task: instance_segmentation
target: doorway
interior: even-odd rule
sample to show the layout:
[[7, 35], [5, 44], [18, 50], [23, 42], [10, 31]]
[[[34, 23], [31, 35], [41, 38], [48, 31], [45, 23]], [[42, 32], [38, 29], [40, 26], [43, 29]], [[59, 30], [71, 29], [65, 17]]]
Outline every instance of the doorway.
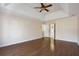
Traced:
[[[49, 39], [50, 41], [50, 46], [51, 50], [54, 50], [54, 46], [55, 36], [55, 24], [42, 24], [42, 29], [43, 37], [46, 38], [51, 38]], [[45, 38], [45, 40], [46, 40], [46, 39]]]

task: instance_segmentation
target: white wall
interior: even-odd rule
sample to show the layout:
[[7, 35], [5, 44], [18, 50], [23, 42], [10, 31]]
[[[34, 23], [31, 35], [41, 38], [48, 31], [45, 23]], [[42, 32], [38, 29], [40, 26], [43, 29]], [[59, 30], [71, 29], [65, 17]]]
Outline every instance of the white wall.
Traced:
[[73, 42], [77, 42], [78, 40], [78, 34], [77, 36], [78, 30], [78, 26], [77, 28], [78, 24], [77, 20], [78, 20], [76, 16], [71, 16], [73, 17], [70, 17], [59, 19], [53, 21], [49, 21], [47, 22], [48, 24], [52, 23], [56, 23], [56, 38], [57, 40], [61, 40]]
[[56, 32], [57, 30], [56, 35], [57, 33], [56, 37], [58, 37], [56, 39], [69, 41], [73, 42], [77, 42], [77, 21], [76, 17], [72, 17], [70, 18], [63, 19], [61, 20], [57, 20], [56, 23]]
[[45, 15], [45, 21], [48, 21], [52, 19], [52, 20], [61, 18], [68, 17], [70, 15], [65, 12], [61, 10], [58, 11], [54, 12], [50, 14]]
[[[79, 26], [78, 27], [78, 46], [79, 44]], [[78, 25], [79, 25], [79, 15], [78, 17], [78, 23], [77, 21]]]
[[26, 17], [25, 18], [10, 14], [8, 14], [2, 13], [4, 14], [0, 14], [2, 15], [2, 19], [0, 19], [1, 22], [2, 20], [2, 24], [0, 24], [2, 28], [1, 27], [2, 31], [1, 30], [2, 34], [0, 34], [2, 37], [1, 38], [3, 39], [0, 39], [0, 47], [6, 46], [18, 43], [27, 41], [40, 38], [42, 37], [42, 29], [41, 25], [42, 27], [42, 22], [35, 19], [34, 18]]

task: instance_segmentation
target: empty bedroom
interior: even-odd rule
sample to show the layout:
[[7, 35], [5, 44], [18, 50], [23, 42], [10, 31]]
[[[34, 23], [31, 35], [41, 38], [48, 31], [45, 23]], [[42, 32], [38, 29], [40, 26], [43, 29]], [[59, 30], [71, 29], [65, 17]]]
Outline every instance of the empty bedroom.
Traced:
[[0, 3], [0, 56], [79, 56], [79, 26], [78, 27], [79, 23], [79, 3]]

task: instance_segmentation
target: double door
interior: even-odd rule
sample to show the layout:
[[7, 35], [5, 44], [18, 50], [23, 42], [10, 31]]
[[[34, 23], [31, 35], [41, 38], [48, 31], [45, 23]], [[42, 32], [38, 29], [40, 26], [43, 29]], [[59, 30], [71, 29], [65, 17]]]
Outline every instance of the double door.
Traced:
[[44, 24], [43, 23], [42, 28], [43, 37], [48, 38], [50, 38], [50, 46], [53, 51], [54, 47], [55, 37], [55, 24]]

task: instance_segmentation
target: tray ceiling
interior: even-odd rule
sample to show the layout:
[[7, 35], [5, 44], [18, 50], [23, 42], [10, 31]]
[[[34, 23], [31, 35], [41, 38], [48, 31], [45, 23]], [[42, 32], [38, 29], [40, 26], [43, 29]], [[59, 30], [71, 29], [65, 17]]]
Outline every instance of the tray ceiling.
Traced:
[[[48, 8], [49, 11], [50, 9], [50, 12], [46, 12], [44, 11], [40, 13], [39, 10], [41, 9], [36, 9], [33, 7], [40, 7], [41, 6], [40, 3], [0, 3], [0, 8], [1, 8], [3, 12], [9, 12], [17, 14], [23, 16], [27, 16], [36, 18], [40, 20], [45, 21], [52, 20], [65, 17], [69, 17], [71, 15], [69, 14], [73, 14], [71, 13], [74, 11], [70, 12], [71, 11], [73, 7], [72, 4], [62, 3], [51, 3], [53, 6]], [[45, 3], [45, 5], [48, 5], [49, 3]], [[73, 4], [74, 6], [76, 5], [74, 4]], [[78, 5], [77, 3], [76, 7], [77, 5]], [[71, 10], [70, 8], [71, 6]], [[69, 8], [69, 6], [70, 6], [70, 7]], [[79, 7], [77, 7], [77, 8], [78, 8]], [[75, 11], [76, 11], [76, 10], [75, 9]]]

